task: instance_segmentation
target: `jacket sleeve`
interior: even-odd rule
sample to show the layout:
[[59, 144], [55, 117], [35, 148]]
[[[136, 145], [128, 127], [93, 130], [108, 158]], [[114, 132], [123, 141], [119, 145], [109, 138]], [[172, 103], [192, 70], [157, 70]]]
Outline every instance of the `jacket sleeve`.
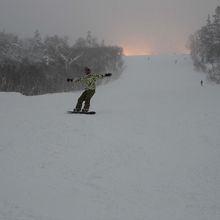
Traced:
[[97, 78], [101, 78], [108, 77], [112, 76], [112, 73], [106, 73], [104, 74], [95, 74]]
[[94, 74], [97, 79], [100, 79], [105, 77], [105, 75], [103, 74]]
[[78, 83], [79, 82], [83, 82], [85, 77], [83, 76], [79, 78], [74, 81], [74, 82]]

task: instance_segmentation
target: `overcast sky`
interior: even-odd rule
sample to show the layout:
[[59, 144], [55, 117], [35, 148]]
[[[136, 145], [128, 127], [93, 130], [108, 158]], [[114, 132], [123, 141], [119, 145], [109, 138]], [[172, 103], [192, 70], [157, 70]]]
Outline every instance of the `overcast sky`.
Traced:
[[103, 38], [107, 44], [122, 46], [127, 54], [163, 53], [174, 52], [184, 52], [187, 39], [189, 35], [205, 24], [208, 14], [213, 14], [216, 7], [220, 4], [220, 0], [0, 0], [0, 31], [4, 30], [8, 32], [17, 33], [20, 37], [31, 36], [37, 28], [43, 36], [47, 35], [53, 35], [68, 36], [73, 43], [79, 36], [86, 37], [88, 30], [101, 41]]

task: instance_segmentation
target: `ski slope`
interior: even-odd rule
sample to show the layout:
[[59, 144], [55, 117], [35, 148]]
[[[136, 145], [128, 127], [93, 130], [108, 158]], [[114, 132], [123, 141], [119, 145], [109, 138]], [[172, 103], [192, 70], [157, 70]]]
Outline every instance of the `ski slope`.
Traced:
[[96, 93], [91, 102], [91, 109], [96, 111], [97, 115], [70, 115], [65, 112], [73, 108], [81, 92], [45, 95], [32, 97], [28, 97], [15, 93], [0, 93], [0, 220], [180, 220], [220, 220], [220, 104], [219, 99], [220, 87], [206, 82], [202, 88], [199, 81], [205, 78], [203, 74], [194, 72], [190, 58], [186, 55], [165, 55], [163, 56], [152, 56], [149, 60], [146, 56], [132, 57], [125, 57], [126, 68], [120, 79], [98, 87]]

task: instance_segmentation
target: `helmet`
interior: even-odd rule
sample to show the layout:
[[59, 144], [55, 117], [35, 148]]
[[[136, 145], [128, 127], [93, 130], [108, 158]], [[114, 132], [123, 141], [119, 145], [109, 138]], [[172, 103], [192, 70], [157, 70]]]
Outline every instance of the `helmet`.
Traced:
[[86, 74], [90, 74], [91, 73], [91, 69], [87, 67], [84, 68]]

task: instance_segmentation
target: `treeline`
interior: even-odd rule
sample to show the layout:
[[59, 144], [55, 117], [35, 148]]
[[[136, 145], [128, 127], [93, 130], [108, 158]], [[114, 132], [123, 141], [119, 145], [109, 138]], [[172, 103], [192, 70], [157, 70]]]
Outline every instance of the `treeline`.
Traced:
[[212, 80], [219, 84], [220, 82], [220, 6], [219, 6], [215, 9], [215, 13], [212, 17], [208, 16], [207, 23], [203, 27], [190, 37], [189, 42], [189, 47], [191, 51], [191, 55], [194, 62], [194, 64], [197, 69], [207, 73], [208, 79]]
[[26, 95], [36, 95], [57, 92], [61, 92], [80, 89], [81, 85], [75, 85], [66, 83], [66, 78], [70, 77], [72, 78], [79, 77], [83, 74], [85, 65], [91, 68], [93, 72], [100, 73], [111, 72], [113, 75], [113, 79], [119, 77], [123, 69], [122, 48], [115, 46], [106, 46], [104, 42], [98, 43], [96, 39], [92, 36], [90, 31], [85, 38], [80, 37], [75, 43], [74, 45], [70, 46], [67, 37], [52, 36], [48, 36], [43, 39], [37, 30], [32, 38], [20, 39], [17, 35], [0, 31], [0, 91], [8, 91], [19, 92]]

